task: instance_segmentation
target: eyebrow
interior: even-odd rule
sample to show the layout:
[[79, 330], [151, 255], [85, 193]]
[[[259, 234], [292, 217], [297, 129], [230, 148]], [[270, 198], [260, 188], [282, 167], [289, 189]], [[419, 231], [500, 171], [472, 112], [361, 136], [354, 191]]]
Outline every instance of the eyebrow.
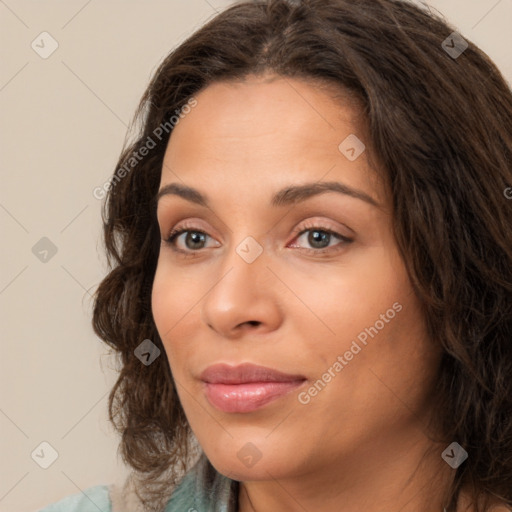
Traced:
[[[273, 195], [270, 204], [273, 207], [280, 207], [304, 201], [314, 196], [324, 193], [331, 192], [335, 192], [355, 198], [366, 202], [374, 206], [379, 207], [379, 203], [366, 193], [339, 182], [314, 182], [300, 185], [290, 185], [280, 190]], [[208, 197], [200, 192], [196, 189], [188, 186], [176, 183], [170, 183], [161, 188], [156, 197], [156, 203], [164, 196], [169, 195], [176, 195], [186, 200], [209, 208], [210, 206]]]

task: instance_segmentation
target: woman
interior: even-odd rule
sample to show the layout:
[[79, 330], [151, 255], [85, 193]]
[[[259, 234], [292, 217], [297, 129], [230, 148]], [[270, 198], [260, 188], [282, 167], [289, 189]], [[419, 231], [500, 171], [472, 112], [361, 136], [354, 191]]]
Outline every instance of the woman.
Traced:
[[122, 435], [121, 454], [133, 471], [124, 488], [99, 486], [44, 510], [181, 511], [299, 511], [504, 512], [512, 506], [512, 263], [512, 92], [496, 67], [482, 51], [454, 31], [442, 19], [411, 4], [390, 0], [270, 0], [239, 3], [217, 16], [165, 58], [148, 87], [137, 112], [144, 122], [137, 140], [123, 151], [109, 188], [104, 219], [104, 238], [112, 269], [97, 289], [93, 323], [96, 333], [121, 355], [122, 371], [110, 397], [110, 418]]

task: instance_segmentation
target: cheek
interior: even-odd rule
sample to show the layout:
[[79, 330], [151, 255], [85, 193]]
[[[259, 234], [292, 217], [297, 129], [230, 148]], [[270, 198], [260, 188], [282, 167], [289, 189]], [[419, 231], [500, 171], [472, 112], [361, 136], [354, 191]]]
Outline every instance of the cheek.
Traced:
[[170, 330], [175, 328], [178, 323], [185, 315], [190, 314], [191, 310], [204, 293], [198, 285], [197, 280], [193, 283], [188, 280], [183, 278], [181, 274], [163, 261], [161, 256], [158, 263], [153, 284], [151, 300], [152, 304], [152, 312], [158, 331], [165, 342], [165, 334]]
[[175, 307], [175, 294], [172, 290], [170, 277], [162, 269], [162, 268], [159, 262], [155, 275], [153, 283], [151, 299], [151, 304], [153, 316], [157, 327], [161, 335], [162, 333], [161, 328], [165, 322], [169, 322], [170, 317], [174, 315]]
[[[331, 303], [331, 325], [336, 334], [323, 349], [321, 359], [326, 368], [331, 367], [340, 355], [344, 358], [342, 373], [357, 391], [358, 399], [365, 403], [369, 396], [376, 392], [375, 385], [383, 394], [377, 401], [386, 399], [387, 388], [380, 383], [379, 379], [383, 380], [393, 389], [414, 388], [417, 384], [429, 381], [436, 364], [436, 352], [427, 340], [424, 317], [419, 301], [413, 291], [405, 267], [401, 261], [388, 253], [380, 258], [374, 258], [372, 264], [362, 267], [359, 273], [354, 273], [331, 289], [343, 290], [339, 295], [337, 308], [332, 300], [326, 299], [326, 306]], [[341, 383], [341, 378], [339, 384], [332, 387], [333, 394]], [[341, 387], [338, 392], [345, 393]]]
[[159, 262], [153, 284], [151, 299], [152, 312], [155, 324], [165, 349], [174, 375], [176, 367], [173, 363], [180, 355], [180, 346], [186, 346], [186, 344], [171, 343], [172, 340], [180, 340], [184, 337], [183, 328], [189, 316], [193, 313], [192, 309], [200, 296], [197, 287], [186, 285], [178, 272], [172, 272]]
[[388, 249], [382, 246], [369, 249], [354, 255], [353, 261], [341, 268], [333, 270], [327, 280], [324, 275], [324, 287], [312, 287], [313, 280], [304, 289], [312, 310], [318, 315], [331, 330], [331, 339], [350, 340], [360, 332], [378, 322], [378, 327], [382, 325], [381, 314], [392, 319], [398, 316], [396, 309], [405, 302], [410, 302], [414, 295], [403, 263]]
[[174, 317], [175, 307], [175, 295], [171, 290], [169, 284], [171, 281], [167, 280], [165, 273], [161, 269], [160, 264], [159, 263], [154, 279], [151, 298], [151, 305], [153, 317], [158, 331], [162, 340], [165, 345], [165, 332], [171, 328]]
[[[395, 396], [390, 390], [395, 390], [398, 395], [406, 397], [413, 403], [420, 403], [429, 389], [437, 368], [439, 352], [427, 338], [424, 316], [420, 302], [414, 293], [404, 267], [389, 267], [381, 266], [382, 275], [373, 274], [373, 279], [365, 280], [366, 285], [354, 293], [361, 299], [361, 303], [346, 304], [350, 316], [338, 321], [339, 342], [337, 347], [331, 346], [332, 354], [345, 356], [345, 360], [349, 360], [343, 372], [356, 391], [352, 398], [357, 398], [356, 402], [364, 403], [369, 400], [374, 402], [375, 410], [385, 416], [386, 405], [400, 408]], [[336, 359], [331, 356], [331, 362]]]

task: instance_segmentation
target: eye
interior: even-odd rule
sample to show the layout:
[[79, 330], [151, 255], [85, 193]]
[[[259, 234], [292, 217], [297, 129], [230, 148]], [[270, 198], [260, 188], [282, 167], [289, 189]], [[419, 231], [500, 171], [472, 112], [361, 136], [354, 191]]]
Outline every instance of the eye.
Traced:
[[[353, 241], [353, 239], [347, 237], [329, 228], [318, 225], [305, 225], [300, 228], [298, 236], [293, 240], [299, 240], [302, 238], [313, 248], [304, 248], [305, 252], [316, 254], [322, 254], [340, 250]], [[340, 240], [336, 245], [330, 245], [336, 239]]]
[[[208, 234], [200, 230], [185, 226], [181, 227], [182, 228], [173, 229], [169, 235], [163, 242], [168, 245], [175, 251], [184, 253], [195, 252], [204, 248], [205, 239], [210, 238]], [[185, 235], [182, 239], [185, 245], [185, 249], [179, 248], [177, 243], [181, 235]]]
[[[310, 244], [311, 248], [301, 248], [301, 250], [317, 255], [341, 250], [353, 240], [327, 227], [318, 225], [303, 225], [300, 229], [296, 230], [294, 240], [299, 240], [304, 237], [306, 243]], [[186, 254], [192, 257], [193, 253], [205, 248], [206, 240], [211, 237], [205, 232], [190, 226], [181, 226], [183, 227], [173, 229], [166, 239], [162, 241], [174, 251]], [[186, 248], [180, 248], [178, 243], [181, 238]], [[339, 242], [333, 246], [331, 243], [337, 239]], [[296, 244], [291, 247], [297, 247]], [[304, 236], [309, 233], [307, 237]]]

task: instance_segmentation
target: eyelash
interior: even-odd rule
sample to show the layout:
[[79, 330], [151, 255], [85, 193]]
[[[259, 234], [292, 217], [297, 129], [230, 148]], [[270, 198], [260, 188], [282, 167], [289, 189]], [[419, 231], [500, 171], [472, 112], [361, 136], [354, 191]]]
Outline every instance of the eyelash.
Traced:
[[[294, 239], [298, 238], [309, 231], [317, 231], [328, 234], [337, 238], [341, 241], [340, 247], [336, 246], [332, 247], [328, 247], [321, 249], [300, 249], [314, 255], [322, 255], [326, 253], [337, 252], [342, 249], [347, 245], [353, 242], [353, 239], [346, 237], [335, 231], [323, 226], [312, 224], [308, 225], [304, 225], [293, 233]], [[203, 231], [192, 226], [183, 225], [182, 227], [173, 229], [168, 236], [168, 237], [162, 241], [174, 251], [185, 255], [185, 257], [195, 257], [195, 253], [197, 253], [203, 249], [193, 250], [185, 250], [177, 248], [175, 241], [179, 235], [189, 232], [200, 233], [208, 237], [209, 235]]]

